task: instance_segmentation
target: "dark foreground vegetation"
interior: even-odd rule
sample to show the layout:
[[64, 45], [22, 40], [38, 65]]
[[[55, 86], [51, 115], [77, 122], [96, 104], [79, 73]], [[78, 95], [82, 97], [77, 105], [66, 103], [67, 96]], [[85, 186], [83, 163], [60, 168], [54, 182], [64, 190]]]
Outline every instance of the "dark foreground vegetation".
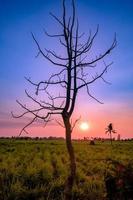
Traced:
[[[11, 138], [13, 139], [0, 139], [0, 200], [64, 200], [64, 192], [65, 181], [68, 173], [69, 167], [68, 157], [64, 140], [20, 140]], [[74, 141], [74, 147], [76, 155], [77, 171], [76, 179], [73, 190], [73, 200], [103, 200], [107, 199], [118, 200], [133, 200], [133, 141], [114, 141], [112, 147], [109, 141], [103, 142], [97, 141], [94, 146], [89, 144], [87, 141]]]

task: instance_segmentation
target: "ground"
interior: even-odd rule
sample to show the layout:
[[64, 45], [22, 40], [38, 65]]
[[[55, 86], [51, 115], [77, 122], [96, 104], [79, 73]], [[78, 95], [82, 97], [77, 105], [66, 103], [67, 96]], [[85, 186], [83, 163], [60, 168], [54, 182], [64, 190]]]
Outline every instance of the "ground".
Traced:
[[[4, 139], [0, 139], [0, 200], [25, 200], [29, 199], [34, 200], [56, 200], [58, 199], [63, 200], [63, 195], [64, 185], [67, 175], [69, 171], [69, 166], [68, 157], [64, 140], [26, 140]], [[96, 142], [96, 145], [92, 146], [86, 141], [73, 141], [76, 156], [77, 168], [77, 172], [75, 184], [73, 190], [73, 199], [78, 200], [100, 200], [107, 199], [107, 194], [106, 177], [118, 177], [118, 184], [122, 179], [122, 166], [128, 166], [133, 167], [133, 141], [114, 141], [112, 147], [109, 141], [103, 142]]]

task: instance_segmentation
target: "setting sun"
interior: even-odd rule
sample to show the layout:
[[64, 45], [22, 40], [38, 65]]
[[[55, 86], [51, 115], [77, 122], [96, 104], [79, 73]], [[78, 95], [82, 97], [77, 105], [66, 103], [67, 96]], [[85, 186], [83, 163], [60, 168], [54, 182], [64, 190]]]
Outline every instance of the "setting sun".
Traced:
[[81, 122], [80, 127], [81, 130], [85, 131], [89, 129], [89, 127], [90, 127], [88, 122]]

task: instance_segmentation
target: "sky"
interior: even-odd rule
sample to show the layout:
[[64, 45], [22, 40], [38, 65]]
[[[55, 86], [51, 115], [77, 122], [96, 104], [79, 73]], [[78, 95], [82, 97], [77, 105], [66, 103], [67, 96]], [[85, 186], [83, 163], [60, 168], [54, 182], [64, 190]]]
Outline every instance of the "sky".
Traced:
[[[79, 126], [80, 122], [77, 125], [72, 134], [72, 138], [95, 137], [107, 137], [105, 134], [105, 127], [112, 122], [117, 132], [115, 136], [116, 138], [118, 133], [124, 138], [129, 138], [133, 137], [133, 66], [133, 11], [133, 0], [76, 0], [76, 12], [78, 16], [81, 32], [88, 34], [90, 29], [94, 32], [96, 29], [97, 24], [99, 24], [99, 32], [92, 51], [92, 56], [103, 52], [111, 44], [115, 32], [117, 37], [117, 46], [106, 60], [109, 62], [113, 61], [114, 63], [109, 70], [105, 77], [112, 85], [108, 85], [100, 81], [90, 87], [93, 96], [94, 95], [105, 104], [100, 104], [89, 98], [84, 90], [79, 94], [73, 118], [81, 117], [81, 121], [86, 121], [90, 126], [89, 130], [85, 131], [80, 130]], [[11, 0], [0, 0], [0, 25], [1, 29], [0, 34], [0, 136], [18, 136], [20, 131], [28, 120], [29, 120], [27, 116], [22, 119], [13, 119], [11, 115], [11, 110], [15, 113], [21, 113], [21, 110], [17, 104], [15, 99], [22, 100], [20, 101], [28, 105], [29, 101], [25, 96], [24, 90], [27, 88], [32, 93], [33, 91], [24, 78], [25, 77], [31, 77], [34, 81], [45, 80], [56, 68], [53, 66], [40, 56], [36, 59], [37, 50], [36, 46], [31, 36], [31, 32], [33, 32], [43, 48], [50, 48], [61, 54], [62, 50], [55, 40], [49, 38], [44, 35], [44, 28], [48, 30], [51, 33], [60, 31], [59, 25], [50, 17], [49, 13], [51, 12], [60, 17], [62, 13], [62, 5], [60, 0]], [[29, 135], [33, 137], [38, 136], [42, 137], [53, 136], [60, 136], [64, 137], [64, 129], [54, 122], [52, 122], [44, 128], [43, 124], [35, 124], [28, 129]], [[68, 13], [70, 13], [71, 7], [70, 0], [66, 0]], [[25, 132], [21, 135], [25, 136]]]

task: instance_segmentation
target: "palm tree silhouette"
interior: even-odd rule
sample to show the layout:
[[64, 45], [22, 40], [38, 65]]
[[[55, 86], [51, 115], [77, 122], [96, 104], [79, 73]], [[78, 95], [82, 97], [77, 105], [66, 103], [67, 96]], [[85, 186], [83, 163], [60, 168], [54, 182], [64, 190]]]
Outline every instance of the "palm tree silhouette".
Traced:
[[104, 133], [109, 134], [111, 143], [112, 146], [112, 133], [116, 133], [116, 132], [113, 128], [113, 126], [111, 122], [107, 127], [106, 130], [106, 132]]

